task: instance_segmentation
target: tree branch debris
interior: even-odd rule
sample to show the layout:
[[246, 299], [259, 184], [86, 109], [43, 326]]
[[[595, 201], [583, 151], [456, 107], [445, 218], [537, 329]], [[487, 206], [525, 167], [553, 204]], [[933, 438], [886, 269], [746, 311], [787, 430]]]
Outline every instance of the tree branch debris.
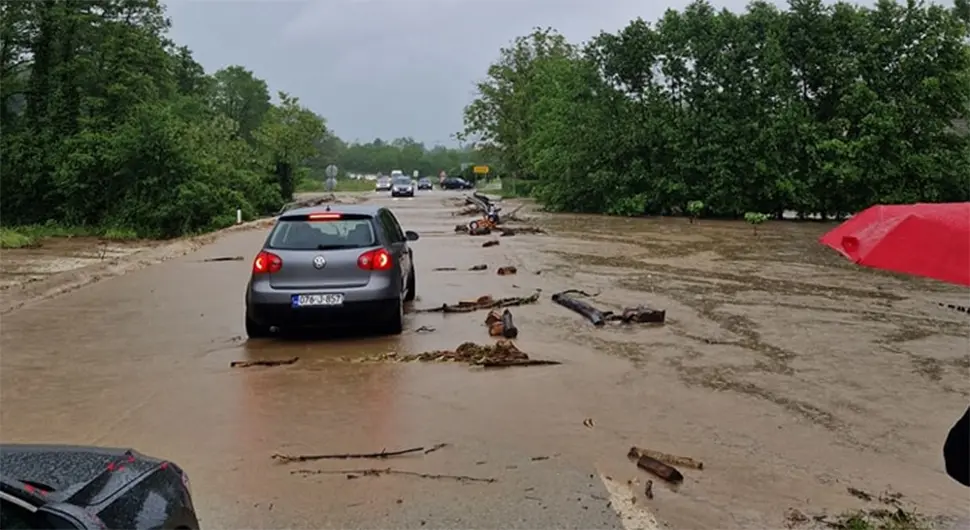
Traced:
[[517, 234], [546, 234], [545, 230], [539, 227], [523, 225], [515, 226], [514, 227], [502, 226], [497, 228], [500, 234], [500, 237], [504, 237], [513, 236]]
[[423, 452], [424, 456], [449, 446], [449, 443], [437, 443], [427, 449], [423, 446], [389, 452], [385, 449], [380, 452], [370, 453], [349, 453], [298, 455], [289, 455], [278, 453], [273, 454], [271, 458], [276, 461], [284, 464], [298, 462], [303, 462], [323, 460], [333, 460], [337, 459], [341, 460], [352, 459], [385, 459], [393, 457], [409, 455]]
[[634, 446], [629, 451], [627, 456], [636, 463], [637, 467], [653, 474], [675, 485], [683, 482], [684, 477], [680, 471], [673, 466], [674, 464], [701, 470], [703, 469], [703, 463], [693, 459], [641, 448]]
[[579, 295], [589, 297], [593, 296], [580, 290], [572, 289], [552, 294], [552, 301], [583, 316], [595, 326], [599, 327], [604, 325], [608, 322], [619, 322], [624, 324], [635, 323], [664, 323], [666, 311], [654, 309], [643, 305], [624, 308], [620, 314], [616, 314], [612, 311], [603, 311], [573, 295]]
[[557, 361], [532, 359], [518, 348], [511, 340], [501, 339], [494, 345], [480, 345], [470, 342], [466, 342], [460, 345], [454, 350], [437, 350], [416, 354], [400, 355], [395, 352], [381, 354], [369, 357], [353, 358], [350, 362], [459, 362], [484, 368], [494, 368], [519, 366], [555, 365], [562, 364]]
[[[272, 459], [282, 463], [302, 462], [333, 459], [383, 459], [427, 451], [424, 446], [389, 452], [385, 450], [374, 453], [349, 453], [327, 454], [305, 455], [289, 455], [277, 453], [271, 456]], [[430, 449], [436, 450], [445, 446], [440, 443]]]
[[421, 313], [435, 312], [450, 313], [466, 313], [475, 311], [518, 306], [535, 303], [539, 300], [540, 291], [536, 291], [534, 294], [527, 297], [511, 297], [494, 300], [490, 295], [485, 295], [473, 300], [460, 301], [456, 304], [443, 304], [438, 307], [419, 309], [414, 312]]
[[347, 479], [356, 479], [364, 476], [377, 477], [383, 475], [402, 475], [428, 479], [447, 480], [452, 480], [465, 483], [495, 483], [498, 479], [459, 475], [437, 474], [423, 473], [389, 468], [379, 469], [375, 468], [371, 469], [329, 470], [317, 470], [301, 469], [291, 471], [291, 474], [302, 475], [306, 476], [311, 475], [338, 474], [345, 475]]
[[206, 263], [217, 262], [243, 261], [246, 259], [242, 256], [224, 256], [220, 257], [207, 258], [199, 261]]
[[632, 458], [639, 458], [643, 456], [647, 456], [669, 465], [675, 465], [700, 470], [704, 468], [703, 463], [690, 457], [684, 457], [633, 446], [628, 453], [628, 456]]
[[[487, 270], [488, 266], [485, 264], [479, 264], [470, 267], [466, 270], [471, 271], [482, 271]], [[456, 271], [460, 270], [456, 267], [438, 267], [431, 269], [436, 272]]]
[[290, 365], [296, 363], [299, 359], [299, 357], [292, 357], [292, 358], [277, 360], [264, 360], [242, 361], [233, 361], [230, 363], [230, 367], [235, 368], [244, 368], [260, 366], [270, 367], [277, 366]]

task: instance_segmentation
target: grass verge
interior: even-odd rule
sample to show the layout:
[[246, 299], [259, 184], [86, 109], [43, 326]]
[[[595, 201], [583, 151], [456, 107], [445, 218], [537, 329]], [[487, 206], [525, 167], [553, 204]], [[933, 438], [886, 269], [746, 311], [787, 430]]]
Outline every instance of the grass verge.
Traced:
[[48, 224], [11, 227], [0, 227], [0, 248], [10, 249], [35, 247], [40, 245], [45, 238], [97, 237], [107, 240], [132, 240], [138, 238], [133, 230], [113, 228], [73, 227], [49, 223]]

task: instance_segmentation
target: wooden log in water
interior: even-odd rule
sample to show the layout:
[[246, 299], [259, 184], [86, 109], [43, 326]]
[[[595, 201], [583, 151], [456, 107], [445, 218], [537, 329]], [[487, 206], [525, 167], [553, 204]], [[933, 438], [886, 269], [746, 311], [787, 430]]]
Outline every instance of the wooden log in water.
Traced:
[[653, 474], [669, 482], [676, 484], [683, 482], [684, 476], [675, 468], [648, 456], [641, 456], [637, 461], [637, 467]]
[[606, 316], [603, 312], [586, 302], [573, 297], [569, 296], [570, 293], [575, 291], [563, 291], [552, 295], [552, 300], [556, 303], [573, 311], [580, 314], [589, 320], [595, 326], [604, 326], [606, 321]]
[[634, 307], [625, 308], [620, 315], [620, 320], [625, 323], [665, 323], [665, 310], [659, 310], [641, 305]]
[[518, 335], [518, 330], [513, 321], [512, 313], [506, 308], [501, 315], [502, 331], [502, 336], [506, 338], [516, 338]]

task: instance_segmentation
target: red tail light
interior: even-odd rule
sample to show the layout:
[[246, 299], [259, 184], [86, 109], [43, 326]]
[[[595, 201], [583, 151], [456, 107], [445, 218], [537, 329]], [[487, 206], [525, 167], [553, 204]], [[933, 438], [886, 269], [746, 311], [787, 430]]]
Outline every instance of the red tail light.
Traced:
[[366, 252], [360, 255], [357, 261], [358, 267], [365, 270], [384, 271], [391, 269], [393, 265], [392, 255], [386, 250], [382, 248]]
[[256, 257], [254, 261], [252, 270], [253, 274], [257, 274], [274, 273], [280, 271], [282, 267], [282, 259], [278, 256], [272, 253], [264, 251], [261, 251]]

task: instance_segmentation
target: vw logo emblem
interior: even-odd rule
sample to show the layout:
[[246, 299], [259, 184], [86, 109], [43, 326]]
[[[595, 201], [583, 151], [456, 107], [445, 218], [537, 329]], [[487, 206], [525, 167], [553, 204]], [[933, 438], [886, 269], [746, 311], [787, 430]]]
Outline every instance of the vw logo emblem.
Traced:
[[320, 269], [324, 268], [326, 264], [326, 259], [322, 256], [316, 256], [313, 260], [313, 264], [316, 269]]

